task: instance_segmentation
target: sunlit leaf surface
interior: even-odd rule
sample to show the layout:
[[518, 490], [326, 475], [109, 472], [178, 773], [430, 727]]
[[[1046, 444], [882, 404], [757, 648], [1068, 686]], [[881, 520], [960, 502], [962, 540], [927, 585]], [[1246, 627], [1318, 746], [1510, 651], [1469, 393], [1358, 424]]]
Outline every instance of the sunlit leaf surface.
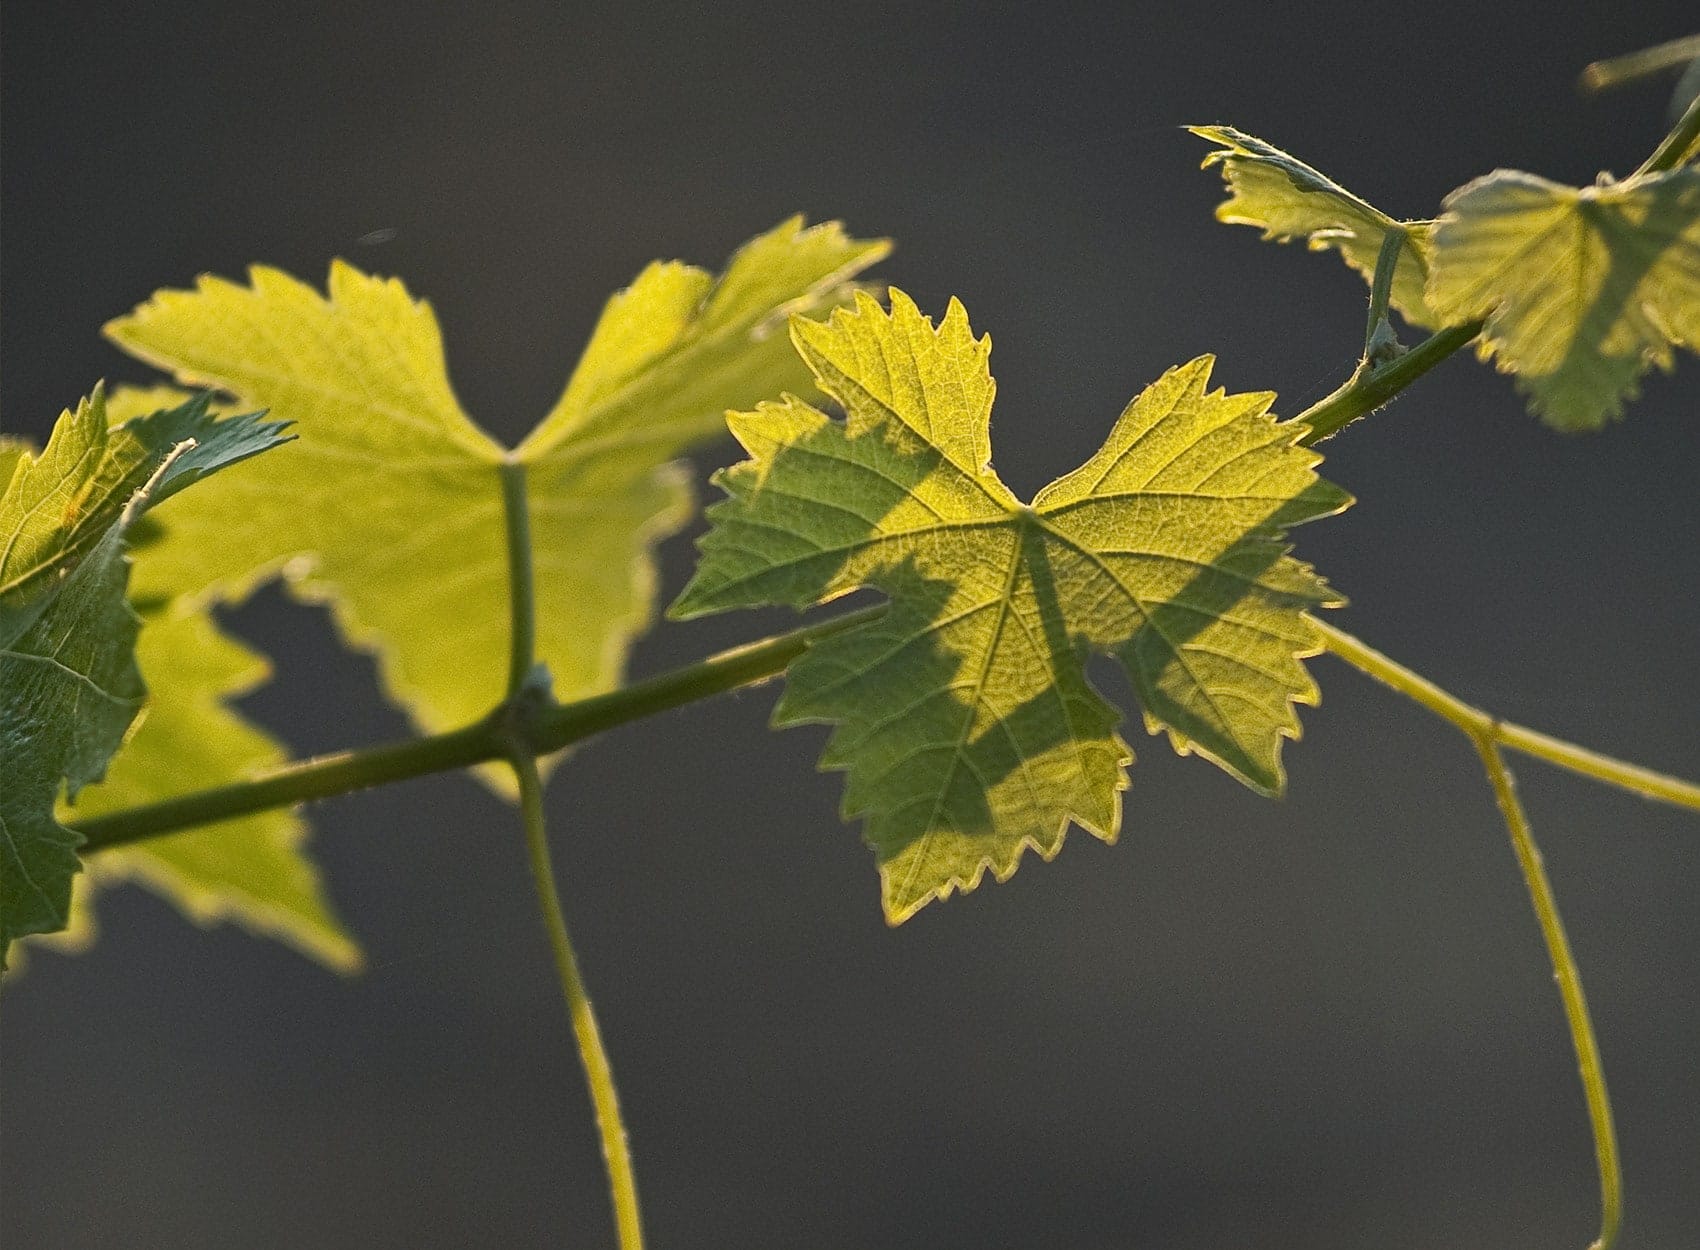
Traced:
[[740, 248], [719, 277], [676, 262], [654, 264], [611, 300], [561, 400], [514, 453], [496, 444], [463, 412], [450, 387], [436, 317], [400, 285], [335, 263], [326, 295], [275, 269], [254, 268], [247, 286], [209, 277], [191, 291], [166, 291], [107, 329], [119, 344], [193, 385], [211, 386], [293, 422], [300, 438], [258, 472], [233, 473], [160, 513], [168, 532], [137, 573], [140, 593], [165, 598], [236, 599], [278, 573], [303, 597], [327, 600], [347, 638], [376, 653], [384, 686], [428, 730], [468, 724], [502, 698], [509, 643], [509, 579], [499, 470], [510, 459], [526, 466], [539, 607], [537, 649], [563, 699], [617, 685], [629, 641], [652, 620], [655, 574], [650, 550], [690, 516], [691, 494], [675, 456], [723, 430], [724, 409], [748, 405], [808, 378], [785, 339], [783, 317], [795, 310], [823, 310], [844, 298], [851, 277], [886, 253], [885, 243], [850, 240], [834, 223], [806, 229], [794, 219]]
[[1340, 510], [1349, 498], [1313, 474], [1319, 455], [1293, 444], [1299, 430], [1274, 423], [1268, 394], [1230, 395], [1208, 389], [1209, 357], [1171, 370], [1130, 404], [1095, 457], [1022, 505], [990, 468], [988, 339], [976, 339], [958, 302], [937, 328], [896, 290], [889, 315], [867, 296], [823, 322], [794, 318], [791, 333], [822, 389], [845, 408], [841, 422], [792, 397], [731, 418], [733, 431], [752, 458], [716, 478], [731, 498], [712, 507], [698, 572], [673, 610], [681, 616], [765, 604], [809, 605], [870, 585], [892, 600], [883, 617], [818, 644], [791, 667], [777, 722], [835, 724], [823, 766], [848, 770], [844, 813], [862, 817], [881, 870], [886, 915], [896, 923], [935, 897], [1013, 872], [1025, 847], [1053, 856], [1070, 822], [1112, 840], [1130, 752], [1115, 732], [1117, 716], [1085, 679], [1087, 649], [1115, 654], [1135, 681], [1151, 731], [1166, 729], [1179, 749], [1202, 752], [1262, 793], [1281, 789], [1280, 741], [1299, 732], [1293, 704], [1317, 698], [1301, 659], [1321, 648], [1307, 609], [1338, 602], [1318, 576], [1286, 554], [1285, 527]]
[[1368, 283], [1373, 277], [1383, 241], [1389, 231], [1401, 231], [1406, 239], [1396, 264], [1390, 302], [1412, 324], [1433, 328], [1438, 322], [1424, 300], [1432, 249], [1429, 221], [1396, 221], [1300, 160], [1258, 138], [1227, 126], [1194, 126], [1190, 131], [1219, 146], [1205, 157], [1204, 167], [1219, 164], [1230, 195], [1215, 211], [1223, 222], [1256, 226], [1265, 238], [1283, 242], [1302, 240], [1313, 250], [1336, 250]]
[[1521, 172], [1501, 170], [1473, 182], [1449, 196], [1435, 232], [1435, 260], [1428, 290], [1431, 305], [1452, 321], [1486, 318], [1480, 348], [1529, 395], [1532, 409], [1561, 430], [1593, 429], [1622, 414], [1624, 399], [1637, 393], [1637, 381], [1649, 366], [1671, 369], [1676, 346], [1700, 346], [1700, 170], [1686, 168], [1577, 189]]

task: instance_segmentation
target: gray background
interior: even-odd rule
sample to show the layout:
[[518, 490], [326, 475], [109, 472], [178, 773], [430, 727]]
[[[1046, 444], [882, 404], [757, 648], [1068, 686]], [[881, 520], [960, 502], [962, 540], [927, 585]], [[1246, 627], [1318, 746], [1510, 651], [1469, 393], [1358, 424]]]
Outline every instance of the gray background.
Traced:
[[[6, 428], [37, 435], [97, 378], [144, 378], [96, 330], [156, 288], [263, 259], [317, 281], [332, 255], [402, 276], [440, 310], [458, 390], [480, 422], [515, 438], [552, 400], [604, 298], [657, 254], [708, 262], [795, 209], [898, 239], [884, 273], [935, 311], [954, 293], [996, 341], [998, 466], [1025, 493], [1089, 454], [1126, 398], [1166, 367], [1212, 349], [1230, 389], [1277, 389], [1288, 414], [1326, 392], [1352, 364], [1364, 290], [1340, 265], [1210, 221], [1221, 190], [1179, 122], [1226, 120], [1290, 148], [1395, 214], [1426, 215], [1446, 190], [1501, 163], [1576, 182], [1634, 166], [1662, 134], [1668, 86], [1584, 101], [1571, 86], [1583, 62], [1690, 31], [1693, 2], [1394, 10], [1387, 5], [787, 6], [12, 3], [3, 22], [3, 392]], [[1058, 861], [886, 929], [870, 856], [836, 816], [839, 778], [813, 772], [821, 731], [765, 732], [773, 692], [755, 691], [622, 730], [581, 753], [549, 794], [565, 892], [623, 1088], [654, 1247], [1547, 1247], [1585, 1244], [1595, 1215], [1590, 1143], [1556, 995], [1490, 796], [1462, 739], [1329, 659], [1315, 662], [1327, 697], [1289, 753], [1291, 796], [1272, 804], [1130, 727], [1139, 756], [1119, 847], [1076, 833]], [[510, 813], [466, 778], [448, 776], [325, 804], [312, 813], [335, 900], [370, 953], [371, 971], [349, 982], [236, 930], [198, 931], [135, 889], [102, 900], [100, 944], [84, 957], [41, 956], [5, 1001], [0, 1233], [7, 1248], [600, 1246], [611, 1243], [596, 1143]], [[1299, 549], [1355, 600], [1341, 623], [1494, 711], [1696, 777], [1697, 361], [1686, 356], [1615, 430], [1566, 440], [1525, 417], [1506, 380], [1462, 358], [1329, 447], [1328, 473], [1363, 500], [1350, 514], [1301, 531]], [[1520, 774], [1583, 963], [1617, 1100], [1630, 1193], [1626, 1250], [1700, 1245], [1699, 821], [1526, 763]], [[267, 592], [231, 621], [277, 659], [278, 679], [247, 706], [303, 753], [399, 735], [364, 659], [339, 651], [324, 615]], [[785, 625], [781, 613], [663, 626], [632, 657], [643, 674]], [[663, 551], [670, 593], [689, 572], [688, 536]]]

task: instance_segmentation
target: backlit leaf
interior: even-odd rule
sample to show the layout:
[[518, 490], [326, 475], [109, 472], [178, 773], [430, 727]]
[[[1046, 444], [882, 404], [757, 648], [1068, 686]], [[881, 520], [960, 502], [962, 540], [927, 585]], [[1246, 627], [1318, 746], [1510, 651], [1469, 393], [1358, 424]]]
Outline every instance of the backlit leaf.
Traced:
[[1651, 365], [1670, 370], [1676, 346], [1700, 346], [1700, 169], [1681, 169], [1577, 189], [1521, 172], [1499, 170], [1452, 193], [1435, 231], [1435, 259], [1428, 290], [1430, 303], [1455, 322], [1486, 317], [1480, 353], [1516, 376], [1534, 411], [1560, 430], [1592, 430], [1621, 415], [1625, 398], [1637, 394], [1637, 379]]
[[794, 318], [791, 334], [822, 388], [846, 409], [841, 422], [792, 397], [731, 418], [732, 430], [753, 458], [717, 476], [730, 498], [712, 507], [698, 572], [673, 610], [679, 616], [767, 604], [811, 605], [871, 585], [892, 600], [881, 618], [819, 643], [791, 666], [776, 722], [835, 724], [822, 766], [847, 770], [844, 814], [866, 816], [866, 836], [880, 864], [887, 917], [900, 922], [932, 898], [975, 886], [985, 871], [1006, 879], [1028, 845], [1050, 858], [1071, 822], [1113, 840], [1130, 752], [1113, 730], [1118, 717], [1085, 679], [1085, 651], [1115, 654], [1136, 683], [1150, 730], [1166, 729], [1178, 749], [1202, 752], [1262, 793], [1281, 790], [1280, 741], [1299, 732], [1293, 704], [1317, 699], [1301, 659], [1321, 649], [1308, 609], [1338, 602], [1319, 577], [1286, 554], [1285, 527], [1343, 509], [1349, 498], [1313, 474], [1318, 454], [1293, 444], [1300, 429], [1274, 423], [1268, 394], [1230, 395], [1208, 389], [1210, 357], [1171, 370], [1130, 404], [1095, 457], [1023, 506], [990, 469], [988, 339], [975, 339], [958, 302], [937, 328], [896, 290], [889, 315], [867, 296], [826, 323]]
[[[139, 725], [109, 766], [104, 781], [89, 787], [59, 813], [66, 823], [238, 780], [286, 759], [280, 744], [229, 708], [225, 701], [258, 686], [269, 673], [265, 661], [224, 634], [200, 611], [181, 616], [147, 615], [135, 653], [150, 696]], [[359, 952], [325, 902], [317, 869], [302, 851], [307, 824], [289, 809], [276, 809], [225, 822], [104, 850], [86, 862], [86, 876], [104, 884], [131, 878], [162, 895], [193, 919], [205, 923], [228, 919], [265, 936], [273, 936], [340, 971], [359, 967]]]
[[1205, 157], [1204, 168], [1218, 163], [1230, 195], [1215, 211], [1219, 221], [1258, 227], [1265, 238], [1283, 242], [1303, 239], [1312, 250], [1337, 250], [1349, 266], [1371, 282], [1385, 235], [1393, 229], [1403, 232], [1406, 240], [1396, 263], [1390, 303], [1412, 324], [1431, 328], [1439, 323], [1425, 304], [1425, 289], [1432, 250], [1429, 221], [1396, 221], [1293, 156], [1249, 134], [1227, 126], [1193, 126], [1191, 132], [1219, 146]]
[[302, 597], [327, 600], [347, 638], [377, 653], [384, 686], [426, 730], [468, 724], [502, 698], [509, 640], [508, 571], [500, 471], [509, 460], [526, 468], [539, 609], [537, 651], [562, 699], [604, 690], [618, 683], [629, 641], [653, 616], [653, 544], [685, 523], [692, 503], [688, 484], [671, 459], [723, 428], [723, 413], [807, 380], [784, 338], [783, 319], [791, 310], [824, 310], [843, 298], [850, 277], [885, 253], [885, 243], [852, 241], [834, 224], [805, 229], [794, 219], [741, 248], [718, 279], [690, 266], [657, 263], [611, 300], [560, 402], [516, 452], [497, 445], [463, 412], [450, 388], [435, 316], [400, 285], [335, 263], [326, 296], [275, 269], [255, 268], [246, 286], [208, 277], [194, 291], [167, 291], [107, 328], [117, 343], [193, 385], [210, 385], [294, 422], [301, 438], [257, 473], [233, 473], [162, 513], [168, 532], [137, 577], [142, 594], [235, 600], [279, 572]]

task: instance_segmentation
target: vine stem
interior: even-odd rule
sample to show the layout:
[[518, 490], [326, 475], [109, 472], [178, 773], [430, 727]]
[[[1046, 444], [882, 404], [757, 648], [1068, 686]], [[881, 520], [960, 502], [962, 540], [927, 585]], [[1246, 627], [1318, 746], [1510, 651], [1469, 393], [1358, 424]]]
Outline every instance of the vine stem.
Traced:
[[525, 685], [535, 661], [535, 592], [525, 464], [509, 459], [499, 466], [504, 506], [509, 578], [511, 632], [508, 692], [511, 697]]
[[517, 749], [510, 758], [519, 786], [520, 805], [531, 872], [595, 1113], [604, 1159], [621, 1250], [642, 1250], [643, 1242], [635, 1176], [613, 1075], [569, 933], [555, 880], [547, 838], [542, 784], [535, 759], [526, 749]]
[[1580, 977], [1543, 859], [1516, 791], [1515, 780], [1495, 742], [1481, 738], [1474, 739], [1501, 812], [1554, 969], [1576, 1055], [1594, 1139], [1599, 1180], [1601, 1211], [1600, 1233], [1589, 1250], [1609, 1250], [1615, 1242], [1622, 1218], [1622, 1180], [1611, 1104], [1594, 1029]]
[[1456, 726], [1474, 741], [1484, 741], [1531, 755], [1568, 770], [1645, 797], [1700, 811], [1700, 785], [1604, 755], [1526, 727], [1500, 719], [1469, 704], [1348, 633], [1313, 617], [1331, 653]]
[[1470, 739], [1480, 756], [1500, 810], [1554, 970], [1576, 1058], [1592, 1130], [1600, 1188], [1600, 1233], [1589, 1250], [1611, 1250], [1622, 1222], [1622, 1181], [1611, 1105], [1596, 1037], [1580, 977], [1543, 860], [1500, 747], [1507, 745], [1645, 795], [1700, 808], [1700, 788], [1679, 782], [1674, 790], [1647, 786], [1647, 771], [1585, 752], [1555, 740], [1501, 721], [1460, 700], [1343, 631], [1322, 624], [1329, 651], [1451, 723]]
[[536, 627], [535, 582], [524, 464], [510, 458], [500, 466], [508, 556], [511, 647], [507, 699], [496, 713], [507, 731], [508, 759], [518, 782], [519, 805], [531, 875], [592, 1102], [603, 1154], [620, 1250], [642, 1250], [641, 1218], [627, 1134], [619, 1108], [617, 1087], [568, 928], [549, 849], [542, 780], [526, 725], [526, 712], [547, 702], [547, 688], [534, 680]]
[[[507, 759], [512, 755], [511, 735], [500, 715], [457, 730], [295, 762], [245, 780], [107, 814], [73, 825], [84, 839], [81, 850], [90, 852], [267, 810], [339, 796], [372, 787]], [[619, 726], [774, 677], [813, 643], [875, 618], [886, 609], [878, 605], [724, 651], [701, 661], [610, 692], [563, 704], [541, 705], [530, 712], [525, 742], [534, 755], [547, 755]]]
[[1363, 361], [1342, 387], [1291, 419], [1291, 423], [1307, 425], [1309, 429], [1295, 441], [1308, 447], [1339, 432], [1343, 427], [1383, 406], [1414, 381], [1473, 340], [1484, 326], [1480, 320], [1463, 325], [1442, 329], [1397, 358], [1379, 366]]

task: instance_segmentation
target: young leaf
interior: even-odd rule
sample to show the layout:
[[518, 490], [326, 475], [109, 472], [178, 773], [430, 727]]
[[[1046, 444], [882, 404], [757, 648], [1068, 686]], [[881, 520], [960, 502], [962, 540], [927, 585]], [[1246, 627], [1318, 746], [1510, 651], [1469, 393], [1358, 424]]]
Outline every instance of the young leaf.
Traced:
[[1700, 169], [1682, 168], [1597, 186], [1573, 189], [1529, 174], [1501, 169], [1450, 194], [1435, 232], [1435, 257], [1427, 295], [1438, 312], [1456, 322], [1486, 317], [1480, 353], [1516, 376], [1534, 411], [1560, 430], [1595, 429], [1622, 415], [1623, 400], [1637, 393], [1637, 379], [1652, 364], [1669, 371], [1675, 345], [1700, 346]]
[[[60, 928], [66, 923], [78, 837], [55, 821], [53, 807], [63, 782], [69, 794], [100, 778], [139, 708], [145, 692], [132, 654], [139, 622], [126, 601], [125, 532], [144, 508], [198, 477], [278, 443], [278, 426], [245, 416], [214, 424], [201, 401], [108, 431], [102, 398], [98, 392], [75, 412], [63, 414], [42, 458], [18, 457], [0, 509], [0, 567], [7, 575], [0, 589], [0, 956], [13, 938]], [[98, 532], [91, 517], [106, 518]]]
[[885, 254], [886, 243], [849, 240], [835, 223], [806, 229], [794, 219], [741, 248], [718, 279], [690, 266], [657, 263], [611, 300], [561, 400], [522, 447], [510, 453], [486, 436], [462, 411], [450, 388], [435, 317], [400, 285], [333, 264], [327, 297], [275, 269], [255, 268], [248, 287], [204, 277], [195, 291], [167, 291], [107, 328], [117, 343], [191, 384], [213, 386], [293, 420], [302, 438], [260, 473], [234, 474], [168, 510], [166, 535], [138, 576], [143, 593], [233, 599], [280, 571], [298, 595], [329, 601], [347, 638], [377, 653], [385, 687], [426, 730], [462, 725], [487, 712], [503, 695], [509, 628], [506, 541], [499, 471], [510, 460], [526, 467], [539, 613], [536, 650], [563, 698], [616, 685], [629, 641], [652, 619], [655, 575], [650, 550], [690, 514], [690, 490], [672, 458], [722, 428], [722, 414], [796, 382], [801, 371], [776, 323], [791, 310], [830, 308], [853, 275]]
[[[266, 661], [220, 632], [207, 613], [146, 615], [135, 654], [150, 694], [140, 724], [110, 764], [103, 782], [89, 786], [59, 813], [66, 823], [242, 778], [285, 759], [282, 746], [229, 708], [225, 701], [254, 688], [268, 676]], [[191, 918], [203, 923], [226, 919], [284, 942], [334, 968], [348, 972], [359, 967], [359, 950], [328, 908], [317, 869], [304, 852], [307, 824], [290, 810], [275, 810], [104, 851], [88, 862], [86, 876], [102, 883], [133, 879], [165, 897]]]
[[1341, 510], [1350, 499], [1311, 471], [1320, 458], [1267, 413], [1272, 395], [1207, 391], [1210, 357], [1171, 370], [1131, 403], [1095, 457], [1023, 506], [990, 469], [988, 339], [975, 339], [957, 301], [937, 328], [895, 289], [889, 315], [866, 295], [824, 324], [796, 317], [791, 334], [822, 389], [845, 407], [842, 423], [791, 397], [729, 419], [751, 459], [716, 476], [730, 498], [712, 507], [698, 572], [672, 611], [680, 616], [765, 604], [811, 605], [868, 585], [887, 592], [892, 605], [881, 618], [819, 643], [792, 665], [775, 723], [835, 723], [822, 766], [848, 770], [844, 814], [867, 816], [866, 837], [879, 859], [887, 917], [896, 924], [933, 898], [973, 888], [987, 869], [1005, 880], [1028, 845], [1051, 858], [1071, 822], [1113, 840], [1130, 752], [1113, 730], [1117, 717], [1084, 677], [1084, 650], [1114, 653], [1135, 681], [1151, 732], [1166, 728], [1179, 751], [1198, 750], [1262, 793], [1281, 790], [1280, 740], [1300, 732], [1293, 705], [1318, 696], [1300, 660], [1321, 648], [1306, 610], [1339, 602], [1316, 574], [1286, 554], [1284, 527]]
[[[170, 460], [148, 493], [152, 507], [219, 467], [243, 460], [275, 444], [278, 425], [251, 420], [214, 423], [205, 397], [194, 398], [110, 430], [103, 390], [97, 391], [61, 417], [39, 459], [16, 443], [6, 457], [13, 462], [5, 495], [0, 498], [0, 645], [22, 631], [54, 593], [58, 584], [114, 524], [127, 503]], [[191, 444], [174, 457], [169, 453], [184, 443]]]
[[1441, 323], [1424, 302], [1432, 251], [1430, 221], [1396, 221], [1295, 157], [1251, 135], [1227, 126], [1192, 126], [1189, 131], [1219, 146], [1204, 158], [1203, 167], [1219, 164], [1230, 195], [1215, 211], [1219, 221], [1259, 227], [1264, 238], [1284, 242], [1303, 239], [1311, 250], [1334, 250], [1368, 282], [1372, 280], [1383, 241], [1389, 231], [1399, 230], [1406, 237], [1395, 267], [1390, 302], [1411, 324], [1432, 329]]

